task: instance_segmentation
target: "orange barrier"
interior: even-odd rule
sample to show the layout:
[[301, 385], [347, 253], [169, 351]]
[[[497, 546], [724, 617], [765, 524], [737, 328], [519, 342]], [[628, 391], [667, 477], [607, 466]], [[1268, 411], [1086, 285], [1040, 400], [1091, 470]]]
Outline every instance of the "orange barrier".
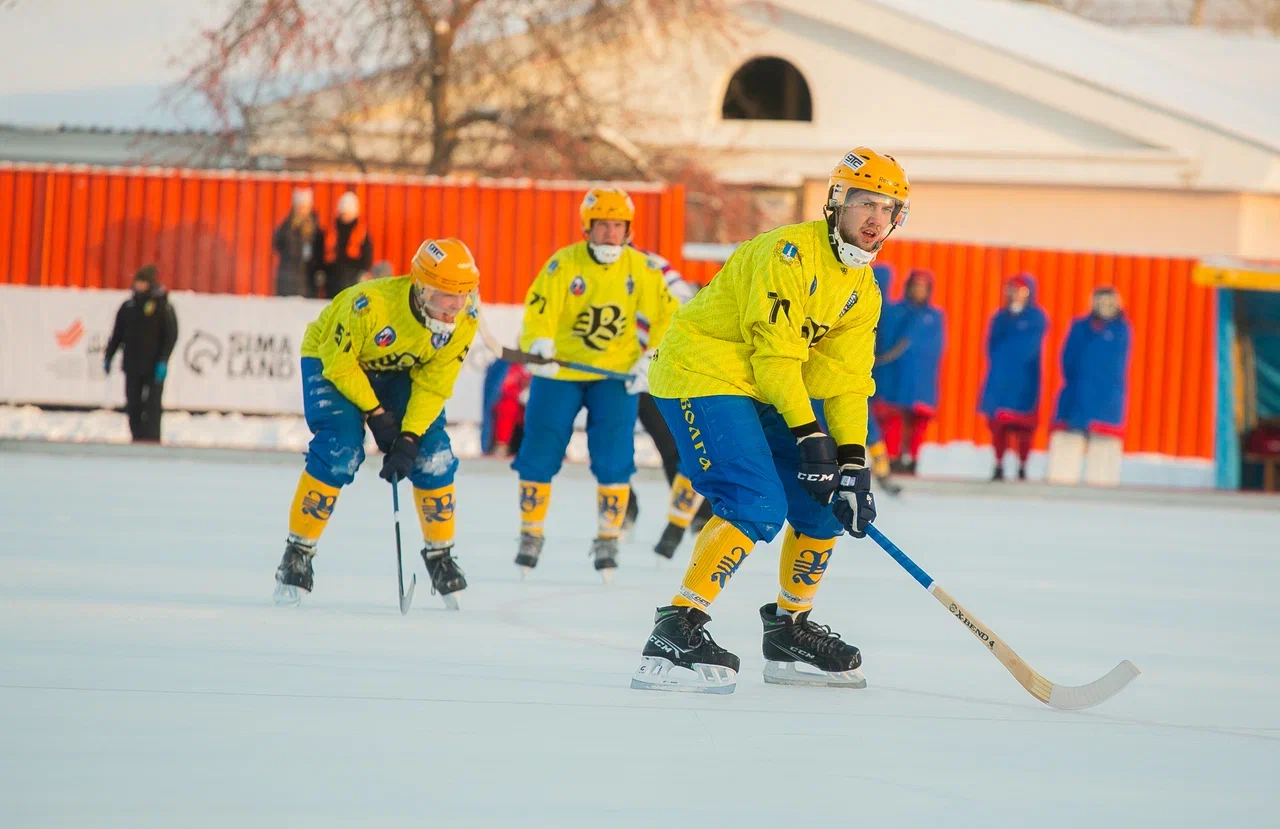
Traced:
[[[293, 187], [310, 185], [322, 224], [331, 227], [337, 198], [348, 188], [358, 193], [377, 261], [386, 260], [401, 273], [422, 238], [456, 235], [472, 246], [482, 273], [481, 292], [487, 302], [520, 303], [532, 277], [555, 249], [581, 239], [577, 209], [588, 185], [581, 182], [548, 183], [523, 180], [468, 181], [395, 176], [286, 175], [170, 169], [0, 164], [0, 283], [123, 289], [141, 264], [157, 262], [163, 282], [176, 289], [239, 294], [274, 294], [276, 259], [270, 243], [275, 228], [289, 212]], [[666, 256], [677, 268], [683, 265], [684, 213], [683, 186], [625, 185], [636, 203], [635, 244]]]
[[[1031, 250], [942, 243], [890, 241], [876, 260], [896, 268], [891, 298], [900, 301], [907, 272], [916, 267], [933, 269], [937, 280], [934, 300], [947, 316], [947, 339], [940, 373], [939, 412], [926, 437], [929, 442], [969, 441], [988, 445], [992, 437], [976, 407], [986, 371], [985, 342], [988, 322], [1001, 304], [1004, 279], [1022, 270], [1037, 277], [1038, 300], [1051, 321], [1045, 342], [1040, 419], [1034, 446], [1047, 447], [1048, 428], [1061, 385], [1060, 354], [1072, 319], [1088, 312], [1093, 288], [1111, 284], [1118, 290], [1134, 330], [1125, 451], [1209, 459], [1214, 456], [1213, 439], [1215, 411], [1215, 294], [1211, 288], [1192, 283], [1193, 260]], [[686, 260], [683, 275], [705, 285], [722, 263]]]

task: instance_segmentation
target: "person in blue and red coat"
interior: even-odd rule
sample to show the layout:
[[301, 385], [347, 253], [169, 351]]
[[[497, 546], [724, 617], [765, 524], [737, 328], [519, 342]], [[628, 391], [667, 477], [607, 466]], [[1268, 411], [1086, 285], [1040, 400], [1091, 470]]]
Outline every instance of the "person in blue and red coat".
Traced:
[[888, 351], [877, 357], [877, 366], [885, 366], [887, 370], [875, 373], [877, 387], [871, 411], [880, 424], [895, 471], [914, 474], [920, 447], [929, 423], [935, 416], [938, 403], [939, 368], [945, 341], [945, 314], [931, 302], [935, 282], [933, 272], [926, 269], [913, 269], [907, 277], [903, 301], [899, 303], [887, 324], [882, 317], [880, 334], [884, 342], [893, 344]]
[[1127, 370], [1132, 336], [1131, 325], [1122, 310], [1119, 296], [1113, 287], [1106, 286], [1094, 290], [1091, 313], [1073, 321], [1062, 354], [1063, 387], [1058, 397], [1053, 430], [1123, 438], [1127, 412]]
[[996, 459], [992, 481], [1004, 480], [1003, 459], [1012, 439], [1016, 445], [1019, 461], [1018, 478], [1024, 481], [1033, 433], [1038, 425], [1038, 412], [1040, 400], [1042, 351], [1048, 323], [1046, 314], [1036, 303], [1036, 285], [1033, 275], [1024, 272], [1011, 277], [1005, 284], [1005, 304], [993, 317], [989, 325], [986, 348], [989, 368], [980, 399], [979, 410], [986, 418], [992, 433]]

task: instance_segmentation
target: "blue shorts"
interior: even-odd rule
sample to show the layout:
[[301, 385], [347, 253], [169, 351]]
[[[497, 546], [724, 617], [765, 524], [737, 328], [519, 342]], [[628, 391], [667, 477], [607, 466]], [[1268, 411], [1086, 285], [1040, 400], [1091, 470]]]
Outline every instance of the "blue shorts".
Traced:
[[[323, 365], [319, 358], [304, 357], [301, 361], [305, 419], [313, 435], [306, 459], [306, 471], [321, 482], [337, 488], [351, 483], [364, 458], [365, 424], [362, 412], [323, 376]], [[445, 428], [446, 419], [443, 411], [421, 437], [418, 457], [409, 478], [416, 488], [435, 489], [452, 483], [458, 464]], [[411, 382], [407, 372], [384, 372], [367, 374], [382, 407], [402, 419], [411, 391]]]
[[622, 380], [565, 381], [533, 376], [525, 413], [524, 436], [512, 467], [524, 481], [549, 483], [561, 468], [578, 412], [585, 406], [588, 413], [586, 428], [591, 471], [599, 483], [606, 485], [628, 483], [635, 472], [634, 457], [634, 433], [638, 410], [638, 396], [627, 393], [625, 384]]
[[772, 541], [785, 521], [798, 531], [817, 540], [838, 537], [843, 531], [830, 506], [819, 505], [797, 482], [799, 452], [793, 435], [775, 408], [744, 396], [719, 395], [695, 398], [653, 398], [670, 429], [679, 450], [681, 471], [690, 479], [695, 489], [711, 503], [715, 514], [732, 523], [754, 541]]

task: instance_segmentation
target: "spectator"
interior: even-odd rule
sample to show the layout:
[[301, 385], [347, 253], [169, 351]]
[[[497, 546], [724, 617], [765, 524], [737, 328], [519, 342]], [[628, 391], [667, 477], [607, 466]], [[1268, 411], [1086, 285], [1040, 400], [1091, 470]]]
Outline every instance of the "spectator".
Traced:
[[876, 374], [877, 386], [872, 412], [879, 422], [894, 471], [914, 475], [920, 447], [928, 426], [936, 413], [940, 361], [945, 339], [945, 314], [931, 303], [935, 277], [929, 269], [913, 269], [907, 277], [904, 300], [896, 305], [888, 325], [881, 324], [880, 334], [893, 346], [876, 360], [878, 365], [894, 364], [892, 371]]
[[373, 247], [363, 224], [359, 220], [360, 207], [358, 198], [354, 192], [348, 191], [341, 196], [337, 205], [337, 214], [332, 232], [328, 233], [324, 269], [324, 293], [326, 297], [334, 297], [341, 291], [357, 283], [362, 273], [370, 270], [373, 263]]
[[[895, 325], [901, 304], [890, 302], [890, 295], [893, 278], [893, 267], [887, 264], [873, 265], [873, 274], [882, 298], [881, 313], [876, 332], [876, 349], [877, 357], [873, 373], [878, 388], [881, 383], [890, 383], [896, 370], [896, 361], [881, 362], [880, 356], [884, 350], [883, 343], [886, 337], [885, 332]], [[886, 492], [896, 496], [901, 489], [891, 478], [891, 462], [879, 423], [871, 410], [874, 406], [874, 399], [869, 402], [867, 448], [868, 458], [873, 474]]]
[[1012, 438], [1016, 445], [1019, 460], [1018, 479], [1024, 481], [1033, 433], [1038, 425], [1043, 341], [1047, 331], [1047, 316], [1036, 303], [1034, 276], [1020, 272], [1009, 279], [1005, 286], [1005, 305], [991, 318], [987, 339], [988, 372], [980, 398], [979, 410], [986, 418], [992, 433], [996, 459], [992, 481], [1004, 480], [1004, 458]]
[[132, 282], [133, 294], [118, 310], [113, 328], [104, 356], [103, 371], [109, 375], [112, 360], [118, 348], [123, 347], [123, 367], [125, 375], [126, 407], [133, 442], [159, 442], [163, 385], [167, 374], [167, 364], [177, 339], [178, 329], [176, 317], [165, 288], [158, 284], [156, 265], [146, 265], [137, 271]]
[[1119, 483], [1127, 399], [1127, 371], [1131, 339], [1131, 326], [1122, 312], [1120, 299], [1113, 287], [1102, 287], [1093, 292], [1091, 313], [1073, 321], [1062, 354], [1063, 386], [1058, 398], [1050, 446], [1049, 481], [1056, 483], [1079, 483], [1083, 455], [1086, 483], [1112, 485]]
[[312, 191], [307, 188], [297, 188], [293, 194], [291, 212], [278, 227], [273, 236], [273, 247], [279, 257], [276, 285], [276, 295], [316, 297], [316, 275], [322, 264], [321, 259], [324, 243], [324, 232], [313, 206], [314, 202]]
[[523, 435], [524, 417], [532, 374], [526, 366], [519, 364], [511, 364], [503, 380], [498, 399], [494, 408], [494, 432], [489, 454], [505, 457], [513, 457], [518, 450]]

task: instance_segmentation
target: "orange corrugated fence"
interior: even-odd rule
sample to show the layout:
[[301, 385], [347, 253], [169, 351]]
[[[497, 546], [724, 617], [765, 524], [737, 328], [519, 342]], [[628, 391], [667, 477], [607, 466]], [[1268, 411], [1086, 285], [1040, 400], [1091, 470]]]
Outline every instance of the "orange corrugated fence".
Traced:
[[[482, 273], [481, 292], [487, 302], [522, 302], [525, 287], [555, 249], [581, 239], [577, 210], [588, 185], [580, 182], [550, 183], [524, 180], [470, 181], [392, 176], [289, 175], [187, 170], [0, 164], [0, 283], [122, 289], [140, 265], [156, 261], [163, 281], [173, 289], [246, 294], [274, 294], [276, 260], [271, 245], [273, 231], [289, 212], [293, 187], [303, 184], [312, 187], [322, 224], [330, 228], [338, 197], [348, 189], [356, 191], [374, 248], [375, 261], [386, 260], [400, 273], [423, 238], [457, 236], [472, 246]], [[626, 185], [636, 203], [635, 244], [666, 256], [677, 268], [683, 265], [684, 201], [682, 186]]]
[[[1125, 451], [1212, 459], [1215, 406], [1215, 295], [1212, 289], [1192, 283], [1194, 260], [1001, 248], [945, 243], [890, 241], [876, 260], [896, 268], [891, 298], [900, 301], [907, 271], [916, 267], [933, 269], [937, 279], [934, 300], [947, 316], [947, 340], [940, 373], [939, 412], [926, 437], [931, 442], [969, 441], [988, 445], [992, 437], [976, 407], [986, 370], [985, 341], [988, 322], [1001, 305], [1003, 280], [1022, 270], [1038, 278], [1038, 300], [1051, 321], [1045, 342], [1040, 420], [1034, 446], [1046, 448], [1049, 424], [1061, 385], [1060, 354], [1071, 321], [1089, 310], [1092, 289], [1106, 284], [1117, 287], [1134, 331], [1130, 371], [1129, 406]], [[722, 263], [686, 260], [683, 274], [705, 285]]]

